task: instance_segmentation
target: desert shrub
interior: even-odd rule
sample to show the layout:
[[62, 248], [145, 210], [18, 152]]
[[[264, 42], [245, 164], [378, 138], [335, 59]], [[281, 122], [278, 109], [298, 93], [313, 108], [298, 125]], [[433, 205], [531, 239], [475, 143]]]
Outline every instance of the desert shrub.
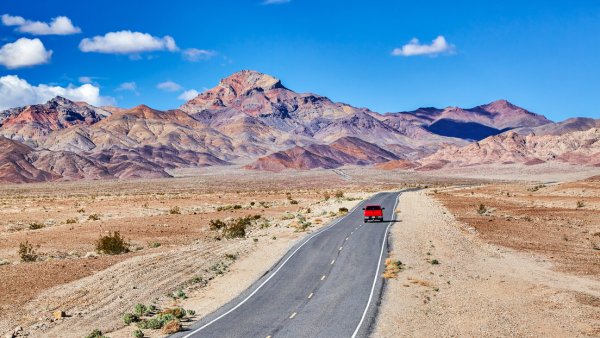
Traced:
[[260, 206], [264, 208], [269, 208], [269, 206], [267, 202], [262, 201], [258, 203], [260, 204]]
[[334, 196], [337, 198], [343, 198], [344, 196], [344, 192], [340, 190], [339, 190], [335, 192]]
[[246, 233], [246, 227], [251, 226], [251, 219], [250, 215], [245, 217], [239, 218], [233, 220], [229, 222], [223, 230], [223, 235], [227, 238], [241, 238], [245, 237]]
[[142, 330], [138, 329], [136, 330], [132, 333], [132, 334], [134, 338], [144, 338], [145, 335], [144, 334]]
[[195, 310], [192, 310], [190, 309], [186, 311], [187, 315], [190, 316], [190, 317], [195, 315], [196, 314]]
[[78, 221], [76, 219], [72, 218], [71, 219], [67, 219], [66, 222], [66, 224], [74, 224]]
[[150, 243], [149, 246], [151, 248], [157, 248], [161, 246], [161, 243], [157, 242], [152, 242], [154, 243]]
[[85, 213], [85, 209], [83, 208], [81, 208], [76, 211], [79, 213]]
[[233, 209], [236, 210], [240, 209], [243, 207], [240, 205], [233, 205]]
[[577, 208], [583, 208], [585, 205], [584, 201], [579, 200], [578, 202], [577, 200]]
[[27, 241], [24, 243], [20, 243], [19, 248], [19, 255], [22, 261], [25, 262], [33, 262], [37, 260], [38, 256], [38, 255], [34, 249], [32, 244], [31, 244]]
[[290, 204], [295, 205], [299, 204], [298, 203], [298, 201], [296, 200], [290, 200]]
[[137, 326], [141, 329], [151, 329], [156, 330], [161, 328], [162, 326], [162, 322], [158, 319], [160, 318], [151, 318], [138, 322]]
[[485, 205], [484, 204], [480, 204], [478, 209], [477, 210], [478, 214], [482, 215], [486, 213], [487, 211], [487, 209]]
[[129, 248], [130, 244], [122, 237], [118, 231], [101, 237], [96, 243], [96, 248], [98, 252], [100, 252], [111, 255], [124, 253], [129, 252]]
[[162, 331], [165, 334], [172, 334], [181, 331], [182, 327], [181, 323], [176, 319], [174, 319], [164, 324]]
[[31, 230], [35, 230], [40, 229], [45, 227], [45, 225], [41, 223], [37, 222], [33, 222], [29, 224], [29, 227]]
[[96, 221], [100, 220], [100, 215], [98, 214], [91, 214], [90, 216], [89, 214], [88, 220]]
[[172, 315], [174, 318], [179, 319], [185, 317], [186, 313], [186, 312], [183, 308], [179, 307], [175, 307], [173, 308], [169, 308], [164, 310], [161, 314], [164, 315]]
[[125, 313], [122, 318], [124, 323], [124, 324], [129, 325], [134, 322], [138, 322], [139, 320], [139, 316], [135, 314], [129, 313]]
[[348, 208], [344, 207], [341, 207], [338, 209], [339, 213], [344, 214], [348, 213], [349, 212]]
[[[175, 293], [175, 297], [178, 298], [182, 299], [186, 299], [188, 298], [186, 294], [183, 290], [179, 290]], [[168, 313], [167, 311], [166, 313]]]
[[134, 306], [134, 311], [135, 315], [140, 316], [140, 317], [145, 315], [148, 312], [148, 308], [143, 304], [139, 303]]
[[177, 206], [172, 207], [169, 211], [169, 213], [173, 215], [177, 214], [181, 214], [180, 208]]
[[383, 274], [384, 279], [385, 278], [395, 278], [402, 269], [403, 265], [401, 261], [392, 259], [391, 258], [387, 258], [385, 262], [385, 270]]
[[254, 206], [255, 204], [255, 202], [253, 201], [249, 203], [251, 204], [249, 205]]
[[232, 260], [236, 260], [237, 259], [237, 255], [235, 254], [225, 254], [225, 258]]
[[324, 193], [323, 194], [324, 201], [325, 199], [326, 201], [330, 199], [331, 197], [329, 193], [328, 192], [326, 192]]
[[94, 329], [91, 333], [84, 337], [87, 338], [109, 338], [105, 336], [104, 336], [102, 332], [103, 331], [97, 330], [99, 329]]
[[434, 259], [429, 262], [433, 265], [438, 265], [441, 263], [436, 259]]
[[218, 219], [216, 220], [210, 220], [209, 225], [211, 230], [218, 230], [223, 228], [227, 225], [224, 222]]

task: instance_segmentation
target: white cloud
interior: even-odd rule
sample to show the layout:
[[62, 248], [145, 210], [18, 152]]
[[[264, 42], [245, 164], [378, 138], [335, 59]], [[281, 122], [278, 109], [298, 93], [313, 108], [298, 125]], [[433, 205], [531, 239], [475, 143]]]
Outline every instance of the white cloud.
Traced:
[[194, 48], [188, 48], [190, 49], [185, 49], [182, 53], [184, 59], [188, 61], [195, 62], [202, 60], [207, 60], [211, 58], [216, 55], [215, 51], [206, 50]]
[[291, 2], [291, 0], [265, 0], [261, 3], [264, 5], [272, 5], [283, 4]]
[[111, 97], [101, 96], [99, 87], [89, 84], [85, 84], [78, 86], [68, 85], [67, 87], [51, 86], [44, 84], [40, 84], [36, 86], [29, 84], [26, 80], [22, 79], [15, 75], [0, 76], [0, 109], [4, 109], [27, 105], [43, 103], [57, 96], [61, 96], [74, 101], [83, 101], [95, 106], [110, 105], [116, 104], [115, 100]]
[[27, 22], [26, 21], [23, 17], [17, 16], [12, 16], [8, 14], [4, 14], [1, 18], [3, 25], [8, 26], [18, 26], [23, 25]]
[[178, 99], [187, 101], [192, 99], [196, 97], [199, 93], [199, 92], [193, 89], [192, 89], [184, 91], [182, 94], [181, 93], [178, 97]]
[[118, 32], [111, 32], [107, 33], [103, 36], [96, 36], [92, 38], [84, 38], [79, 45], [79, 49], [84, 52], [92, 52], [116, 54], [130, 54], [153, 51], [167, 50], [173, 52], [178, 50], [174, 39], [168, 35], [161, 38], [153, 36], [147, 33], [127, 31], [120, 31]]
[[414, 38], [407, 44], [400, 48], [396, 48], [392, 51], [392, 55], [397, 56], [406, 56], [429, 55], [436, 55], [442, 53], [452, 53], [454, 50], [454, 46], [450, 44], [446, 41], [445, 37], [440, 35], [433, 40], [431, 44], [421, 44], [418, 39]]
[[79, 82], [82, 83], [92, 83], [93, 81], [92, 77], [88, 76], [80, 76], [78, 79]]
[[8, 14], [4, 14], [1, 19], [3, 24], [6, 26], [17, 26], [17, 31], [23, 33], [28, 33], [34, 35], [68, 35], [82, 32], [80, 28], [74, 26], [69, 18], [65, 16], [59, 16], [52, 19], [50, 23], [27, 20], [19, 16], [12, 16]]
[[120, 84], [116, 91], [130, 91], [138, 93], [137, 92], [137, 84], [133, 81], [129, 82], [125, 82]]
[[21, 38], [12, 43], [8, 43], [0, 47], [0, 64], [10, 69], [30, 66], [47, 63], [50, 59], [53, 52], [50, 50], [46, 50], [42, 42], [38, 39]]
[[164, 81], [166, 82], [159, 83], [157, 86], [157, 88], [163, 90], [163, 91], [174, 92], [182, 90], [183, 88], [182, 86], [172, 81]]

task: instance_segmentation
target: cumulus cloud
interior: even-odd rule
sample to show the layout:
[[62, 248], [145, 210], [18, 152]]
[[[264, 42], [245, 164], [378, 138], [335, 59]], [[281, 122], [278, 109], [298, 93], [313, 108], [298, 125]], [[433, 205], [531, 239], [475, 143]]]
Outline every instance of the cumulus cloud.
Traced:
[[84, 38], [79, 45], [79, 49], [84, 52], [91, 52], [115, 54], [130, 54], [146, 52], [167, 50], [173, 52], [179, 50], [173, 38], [167, 35], [161, 38], [153, 36], [147, 33], [135, 32], [124, 30], [126, 31], [110, 32], [102, 36], [96, 36], [92, 38]]
[[183, 58], [188, 61], [195, 62], [203, 60], [207, 60], [211, 58], [216, 55], [215, 51], [206, 50], [194, 48], [190, 48], [182, 51]]
[[172, 81], [164, 81], [166, 82], [159, 83], [157, 86], [157, 88], [164, 91], [173, 92], [179, 91], [183, 89], [184, 88], [180, 85]]
[[25, 80], [20, 78], [16, 75], [7, 75], [0, 77], [0, 109], [4, 109], [27, 105], [43, 103], [57, 96], [61, 96], [74, 101], [83, 101], [95, 106], [110, 105], [116, 104], [114, 98], [100, 95], [100, 88], [89, 84], [85, 84], [78, 86], [68, 85], [67, 87], [53, 86], [42, 84], [35, 86], [30, 84]]
[[264, 5], [274, 5], [283, 4], [291, 2], [291, 0], [265, 0], [261, 3]]
[[406, 56], [429, 55], [437, 55], [443, 53], [450, 53], [454, 51], [454, 46], [450, 44], [446, 41], [445, 37], [440, 35], [433, 40], [431, 44], [421, 44], [417, 38], [413, 38], [409, 43], [405, 45], [400, 48], [396, 48], [392, 51], [392, 55], [397, 56]]
[[12, 43], [8, 43], [0, 47], [0, 64], [10, 69], [30, 66], [47, 63], [50, 59], [53, 52], [51, 50], [47, 50], [41, 41], [38, 39], [21, 38]]
[[199, 93], [197, 90], [192, 89], [184, 91], [182, 94], [181, 93], [178, 97], [178, 99], [187, 101], [192, 99], [196, 97]]
[[8, 26], [17, 26], [16, 31], [23, 33], [28, 33], [34, 35], [67, 35], [79, 33], [82, 31], [79, 27], [75, 27], [70, 19], [65, 16], [59, 16], [51, 19], [50, 23], [38, 21], [31, 21], [19, 16], [12, 16], [8, 14], [4, 14], [1, 18], [3, 25]]

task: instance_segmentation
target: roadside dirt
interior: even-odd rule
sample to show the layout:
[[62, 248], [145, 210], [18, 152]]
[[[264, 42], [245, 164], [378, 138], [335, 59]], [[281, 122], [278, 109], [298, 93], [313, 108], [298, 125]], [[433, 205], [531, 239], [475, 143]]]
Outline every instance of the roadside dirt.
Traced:
[[[0, 260], [8, 263], [0, 267], [0, 333], [10, 332], [18, 325], [32, 336], [57, 337], [81, 337], [96, 329], [111, 333], [110, 337], [130, 337], [134, 326], [123, 329], [122, 314], [133, 310], [135, 303], [153, 304], [162, 308], [177, 304], [196, 311], [196, 316], [202, 316], [222, 305], [247, 287], [271, 266], [296, 241], [340, 215], [339, 207], [351, 207], [371, 193], [354, 190], [336, 198], [339, 179], [322, 182], [320, 188], [306, 189], [280, 188], [294, 186], [293, 178], [289, 177], [290, 183], [273, 181], [229, 187], [228, 182], [210, 178], [197, 185], [198, 177], [169, 180], [167, 186], [158, 184], [158, 180], [131, 182], [98, 182], [94, 194], [87, 194], [90, 182], [56, 184], [52, 187], [41, 185], [10, 186], [0, 192]], [[209, 228], [209, 221], [213, 219], [225, 220], [258, 214], [261, 218], [247, 229], [246, 237], [241, 239], [226, 239], [218, 232]], [[113, 256], [95, 254], [95, 241], [109, 231], [119, 231], [131, 244], [132, 253]], [[40, 256], [37, 262], [22, 263], [17, 253], [18, 245], [26, 241], [30, 242]], [[189, 298], [175, 300], [169, 295], [182, 289]], [[54, 310], [66, 311], [67, 317], [59, 320], [51, 319]], [[164, 336], [159, 331], [145, 330], [146, 336]], [[40, 230], [29, 229], [32, 223], [44, 224]], [[311, 223], [305, 230], [301, 225], [301, 220]], [[99, 215], [99, 220], [88, 219], [93, 214]], [[66, 224], [68, 219], [75, 219], [75, 223]], [[177, 206], [178, 212], [170, 212]]]
[[403, 263], [401, 270], [396, 278], [387, 279], [384, 296], [372, 337], [496, 337], [500, 336], [593, 337], [600, 335], [600, 280], [596, 274], [582, 276], [557, 270], [551, 262], [538, 254], [530, 251], [520, 251], [495, 244], [490, 244], [471, 226], [459, 221], [444, 207], [424, 191], [402, 194], [399, 206], [399, 222], [392, 227], [391, 234], [392, 249], [390, 257]]

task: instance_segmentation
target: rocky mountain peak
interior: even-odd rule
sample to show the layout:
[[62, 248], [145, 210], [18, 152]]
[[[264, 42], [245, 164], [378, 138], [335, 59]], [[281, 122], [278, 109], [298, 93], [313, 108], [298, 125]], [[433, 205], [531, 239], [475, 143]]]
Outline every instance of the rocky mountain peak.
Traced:
[[266, 91], [278, 88], [285, 88], [279, 79], [269, 75], [251, 70], [242, 70], [231, 75], [221, 80], [218, 86], [220, 86], [233, 91], [237, 96], [244, 95], [256, 90], [261, 91]]

